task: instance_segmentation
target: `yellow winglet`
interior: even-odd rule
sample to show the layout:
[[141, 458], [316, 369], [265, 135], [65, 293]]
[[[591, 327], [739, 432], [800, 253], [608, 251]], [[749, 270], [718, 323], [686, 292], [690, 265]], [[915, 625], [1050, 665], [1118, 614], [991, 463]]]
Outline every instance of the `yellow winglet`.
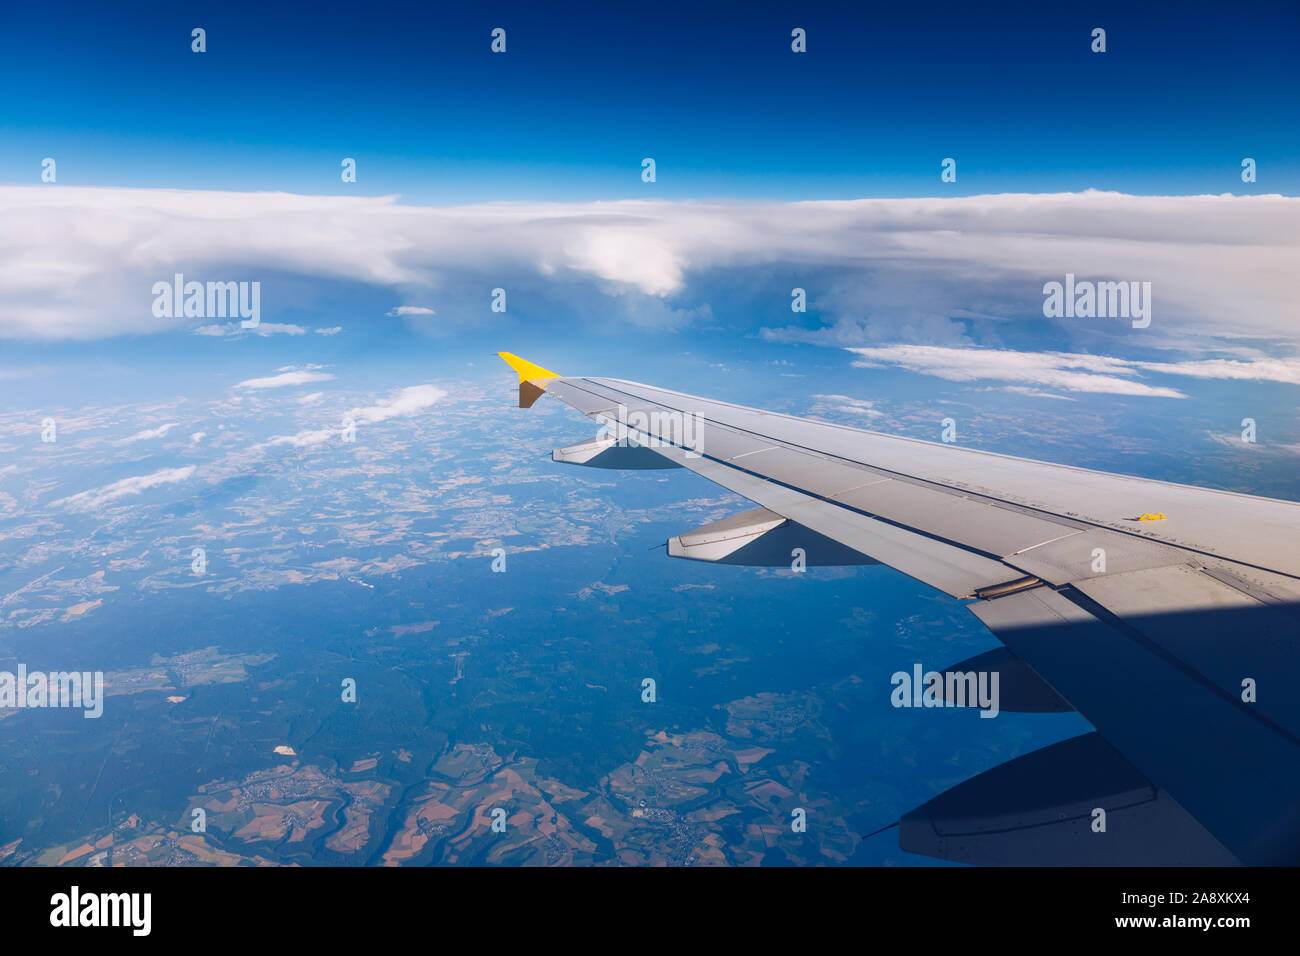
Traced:
[[519, 408], [529, 408], [544, 392], [546, 383], [564, 376], [551, 371], [508, 352], [497, 353], [519, 376]]

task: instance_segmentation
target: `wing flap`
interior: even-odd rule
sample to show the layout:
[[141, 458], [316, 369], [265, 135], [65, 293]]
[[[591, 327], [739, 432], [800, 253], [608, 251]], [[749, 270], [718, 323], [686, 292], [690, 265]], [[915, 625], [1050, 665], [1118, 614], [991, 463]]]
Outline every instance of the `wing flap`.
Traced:
[[1295, 638], [1300, 629], [1294, 608], [1262, 602], [1196, 567], [1181, 565], [1106, 576], [1078, 583], [1078, 590], [1182, 665], [1196, 671], [1226, 695], [1293, 734], [1300, 730], [1300, 701], [1287, 677], [1295, 672], [1296, 652]]
[[1186, 563], [1190, 556], [1186, 551], [1144, 538], [1097, 528], [1086, 528], [1076, 535], [1065, 536], [1010, 553], [1006, 556], [1008, 564], [1058, 586], [1104, 576]]

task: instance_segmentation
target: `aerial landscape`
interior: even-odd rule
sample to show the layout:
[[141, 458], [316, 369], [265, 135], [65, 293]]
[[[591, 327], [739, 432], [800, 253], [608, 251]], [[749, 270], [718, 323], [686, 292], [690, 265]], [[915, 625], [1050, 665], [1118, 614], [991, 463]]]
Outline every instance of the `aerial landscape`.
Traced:
[[[1300, 574], [1285, 552], [1300, 508], [1300, 126], [1295, 88], [1300, 12], [1281, 1], [1254, 10], [941, 4], [934, 11], [668, 5], [654, 11], [429, 8], [401, 3], [300, 15], [289, 8], [79, 10], [65, 21], [17, 8], [0, 15], [10, 49], [0, 174], [0, 868], [852, 867], [1061, 866], [1182, 864], [1180, 839], [1172, 857], [978, 851], [939, 831], [933, 851], [908, 842], [907, 815], [993, 769], [1084, 737], [1113, 743], [1130, 801], [1054, 792], [1086, 841], [1145, 799], [1214, 844], [1195, 864], [1300, 862], [1298, 762], [1263, 758], [1300, 745], [1300, 706], [1291, 694]], [[1021, 592], [1073, 601], [1209, 699], [1272, 733], [1265, 746], [1207, 734], [1203, 780], [1114, 732], [1130, 672], [1097, 641], [1095, 667], [1025, 659], [1044, 706], [1007, 706], [922, 706], [900, 682], [1020, 648], [983, 610]], [[655, 388], [660, 408], [751, 417], [704, 435], [703, 460], [575, 468], [578, 444], [603, 440], [618, 404], [582, 396]], [[1176, 611], [1251, 605], [1266, 628], [1190, 624], [1166, 644], [1141, 632], [1167, 595], [1152, 584], [1130, 618], [1087, 589], [1095, 576], [1173, 568], [1201, 577], [1176, 594]], [[842, 547], [828, 562], [782, 543], [778, 561], [680, 560], [692, 529], [733, 529], [749, 518]], [[1030, 569], [1023, 550], [972, 542], [950, 527], [990, 502], [970, 536], [1052, 521], [1060, 540], [1110, 534], [1071, 579]], [[1070, 467], [1041, 496], [1082, 494], [1060, 506], [993, 490], [1026, 460]], [[1142, 706], [1167, 715], [1191, 699], [1157, 675]], [[1071, 698], [1049, 667], [1088, 672], [1102, 703]], [[1033, 795], [1012, 822], [970, 811], [975, 836], [1027, 827]], [[847, 505], [844, 494], [887, 482], [902, 501]], [[1265, 790], [1291, 809], [1273, 821], [1243, 808]], [[815, 467], [781, 473], [771, 452], [815, 455]], [[1007, 574], [944, 587], [953, 567]], [[1232, 494], [1191, 500], [1150, 481]], [[828, 509], [878, 537], [836, 533]], [[1199, 586], [1233, 589], [1231, 601], [1202, 599]]]

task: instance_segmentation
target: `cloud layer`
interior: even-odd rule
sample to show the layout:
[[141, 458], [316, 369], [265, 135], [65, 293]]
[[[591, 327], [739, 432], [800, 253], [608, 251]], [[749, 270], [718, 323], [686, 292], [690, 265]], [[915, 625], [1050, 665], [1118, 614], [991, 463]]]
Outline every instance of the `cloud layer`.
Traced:
[[1140, 380], [1141, 371], [1206, 379], [1230, 379], [1300, 384], [1300, 359], [1244, 361], [1212, 360], [1173, 363], [1128, 360], [1114, 357], [1074, 353], [903, 345], [880, 347], [854, 347], [847, 349], [857, 357], [853, 364], [858, 367], [894, 367], [958, 382], [996, 381], [1016, 383], [1005, 388], [1028, 395], [1043, 395], [1028, 386], [1047, 387], [1073, 392], [1114, 394], [1147, 397], [1186, 398], [1184, 393], [1174, 388], [1150, 385]]
[[335, 377], [331, 374], [317, 371], [295, 369], [282, 371], [277, 375], [250, 379], [239, 382], [236, 387], [251, 389], [262, 389], [286, 387], [315, 382], [331, 380]]
[[[350, 421], [355, 425], [378, 423], [395, 417], [412, 415], [438, 403], [447, 395], [446, 391], [431, 384], [422, 384], [401, 389], [388, 399], [369, 406], [354, 408], [342, 417], [344, 422]], [[296, 447], [308, 447], [321, 444], [331, 440], [339, 440], [344, 430], [342, 426], [301, 431], [293, 435], [275, 437], [266, 442], [266, 446], [288, 445]]]
[[122, 498], [137, 495], [148, 489], [162, 485], [186, 481], [195, 473], [196, 465], [161, 469], [150, 474], [125, 478], [99, 488], [83, 492], [51, 502], [51, 507], [61, 507], [71, 511], [85, 513], [96, 511], [108, 504]]
[[[1168, 333], [1175, 318], [1178, 330], [1214, 336], [1298, 338], [1293, 270], [1300, 250], [1300, 199], [1275, 196], [1138, 197], [1109, 193], [778, 203], [614, 202], [546, 204], [511, 203], [448, 208], [405, 206], [392, 197], [362, 198], [172, 190], [7, 186], [0, 196], [0, 338], [76, 339], [203, 328], [222, 335], [232, 330], [200, 319], [162, 319], [151, 315], [151, 285], [180, 271], [197, 281], [257, 281], [270, 274], [348, 280], [391, 289], [399, 300], [431, 301], [430, 291], [465, 276], [581, 288], [606, 303], [608, 316], [669, 326], [709, 317], [708, 278], [749, 270], [766, 281], [775, 270], [838, 270], [824, 284], [808, 289], [809, 306], [830, 320], [823, 330], [794, 324], [769, 331], [769, 337], [852, 346], [883, 340], [863, 324], [869, 314], [888, 327], [894, 341], [952, 344], [951, 318], [1041, 319], [1041, 284], [1070, 274], [1152, 282], [1155, 310], [1149, 341]], [[274, 308], [275, 289], [267, 287], [262, 307]], [[267, 327], [294, 333], [302, 327], [272, 324]]]

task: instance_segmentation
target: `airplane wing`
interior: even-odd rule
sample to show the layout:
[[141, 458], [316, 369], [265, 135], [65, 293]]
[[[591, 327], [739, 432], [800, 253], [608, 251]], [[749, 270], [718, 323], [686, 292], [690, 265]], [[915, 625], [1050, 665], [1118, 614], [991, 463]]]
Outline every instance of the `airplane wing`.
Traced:
[[1077, 710], [1096, 730], [989, 769], [902, 816], [898, 833], [903, 850], [977, 864], [1300, 864], [1300, 696], [1294, 689], [1300, 622], [1300, 504], [1087, 470], [801, 419], [616, 379], [564, 377], [506, 353], [499, 353], [519, 374], [521, 408], [549, 393], [604, 426], [604, 435], [553, 452], [556, 461], [606, 468], [685, 467], [750, 500], [756, 508], [670, 539], [673, 556], [737, 564], [789, 565], [797, 547], [808, 565], [882, 562], [965, 603], [1005, 647], [945, 669], [943, 691], [951, 701], [962, 675], [997, 670], [1003, 711]]

